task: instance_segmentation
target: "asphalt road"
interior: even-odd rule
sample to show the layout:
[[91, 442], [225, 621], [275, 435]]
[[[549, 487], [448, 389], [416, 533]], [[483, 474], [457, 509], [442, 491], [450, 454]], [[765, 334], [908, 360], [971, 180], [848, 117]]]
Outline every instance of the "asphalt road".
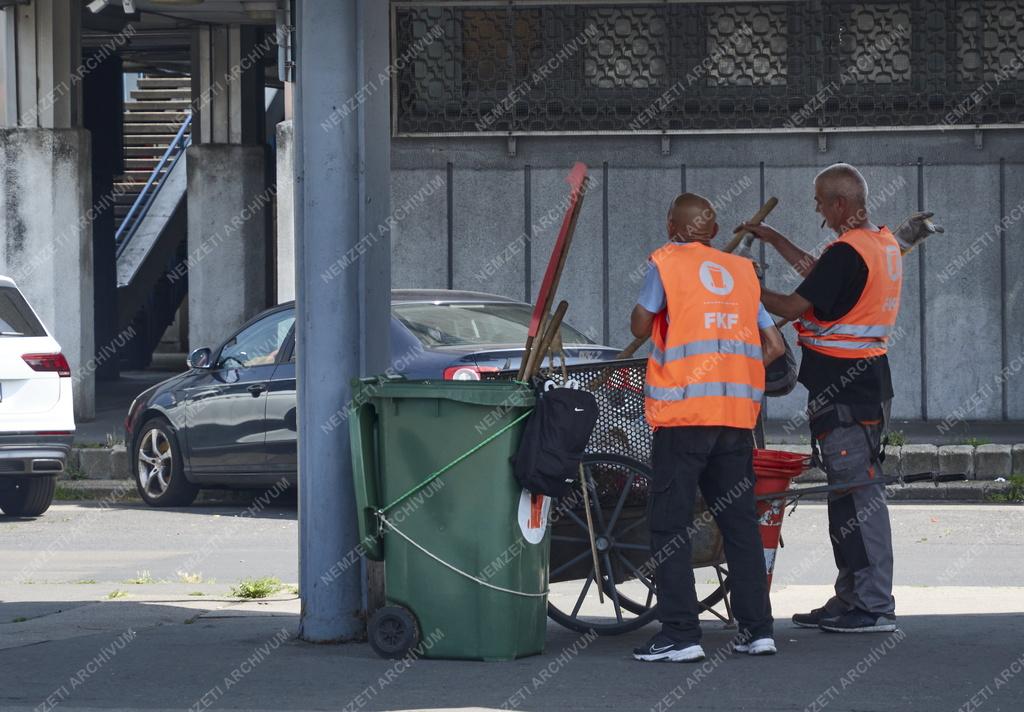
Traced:
[[[628, 653], [654, 630], [592, 640], [549, 623], [545, 654], [508, 663], [379, 660], [365, 644], [317, 646], [295, 641], [299, 602], [288, 593], [268, 602], [241, 603], [225, 596], [230, 586], [245, 577], [272, 576], [295, 582], [297, 529], [295, 506], [273, 506], [254, 512], [243, 507], [199, 507], [169, 512], [130, 505], [102, 509], [90, 504], [58, 504], [37, 521], [0, 520], [0, 709], [318, 709], [385, 710], [463, 708], [550, 710], [840, 710], [850, 712], [893, 710], [1024, 711], [1024, 507], [973, 505], [898, 505], [893, 508], [901, 631], [893, 635], [837, 636], [791, 627], [787, 616], [821, 602], [828, 593], [832, 567], [823, 505], [803, 504], [785, 523], [773, 590], [780, 655], [765, 660], [724, 653], [731, 633], [713, 620], [704, 625], [708, 662], [698, 666], [639, 664]], [[114, 589], [127, 597], [107, 600]]]

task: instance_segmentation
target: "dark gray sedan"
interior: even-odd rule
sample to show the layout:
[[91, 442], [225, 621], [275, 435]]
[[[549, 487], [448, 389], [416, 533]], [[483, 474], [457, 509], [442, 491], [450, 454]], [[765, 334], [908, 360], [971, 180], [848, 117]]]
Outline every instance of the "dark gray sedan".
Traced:
[[[198, 348], [188, 358], [189, 370], [142, 392], [131, 405], [125, 425], [133, 475], [142, 498], [152, 506], [183, 506], [191, 503], [201, 487], [264, 487], [284, 478], [293, 483], [296, 478], [295, 310], [292, 302], [265, 311], [248, 322], [218, 348]], [[532, 311], [530, 305], [490, 294], [443, 290], [394, 290], [392, 302], [391, 336], [392, 372], [414, 379], [478, 380], [483, 372], [518, 368]], [[618, 350], [598, 344], [569, 325], [562, 325], [562, 338], [568, 363], [612, 359]]]

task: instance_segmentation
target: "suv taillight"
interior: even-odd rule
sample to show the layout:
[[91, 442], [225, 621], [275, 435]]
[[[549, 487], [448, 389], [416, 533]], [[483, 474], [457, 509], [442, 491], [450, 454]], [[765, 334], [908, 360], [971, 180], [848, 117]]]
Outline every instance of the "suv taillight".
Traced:
[[40, 372], [57, 372], [59, 377], [70, 377], [71, 373], [69, 365], [65, 357], [62, 353], [47, 353], [43, 354], [23, 354], [22, 359], [34, 370]]
[[500, 370], [496, 367], [460, 366], [453, 366], [445, 369], [442, 376], [445, 380], [468, 381], [470, 380], [477, 381], [481, 380], [481, 373], [488, 372], [496, 372]]

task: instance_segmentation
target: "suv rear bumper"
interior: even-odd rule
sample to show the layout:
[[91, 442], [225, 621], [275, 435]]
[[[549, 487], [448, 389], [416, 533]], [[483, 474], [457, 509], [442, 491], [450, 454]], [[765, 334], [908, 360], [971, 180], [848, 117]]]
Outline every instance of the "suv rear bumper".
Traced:
[[0, 478], [35, 476], [52, 476], [60, 474], [65, 470], [68, 455], [72, 446], [74, 434], [60, 435], [40, 435], [29, 433], [21, 434], [0, 434]]

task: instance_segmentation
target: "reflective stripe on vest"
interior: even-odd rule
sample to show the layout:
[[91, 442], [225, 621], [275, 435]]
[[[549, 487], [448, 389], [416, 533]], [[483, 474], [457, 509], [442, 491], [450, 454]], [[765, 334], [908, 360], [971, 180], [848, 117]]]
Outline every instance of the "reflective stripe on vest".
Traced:
[[723, 382], [712, 382], [710, 383], [697, 383], [684, 386], [667, 388], [645, 385], [645, 395], [658, 401], [682, 401], [690, 398], [709, 397], [727, 397], [748, 399], [759, 404], [764, 392], [747, 384]]
[[742, 355], [760, 362], [762, 358], [762, 348], [739, 340], [709, 339], [691, 342], [670, 348], [663, 352], [659, 347], [653, 347], [650, 357], [660, 365], [694, 356], [713, 354], [729, 355], [733, 354]]
[[849, 350], [855, 350], [876, 349], [880, 347], [880, 342], [876, 341], [838, 341], [802, 336], [798, 337], [798, 343], [803, 344]]
[[888, 337], [893, 331], [892, 327], [885, 325], [864, 325], [834, 324], [828, 327], [823, 327], [804, 318], [799, 318], [800, 324], [807, 330], [819, 336], [838, 335], [868, 338], [877, 338]]

